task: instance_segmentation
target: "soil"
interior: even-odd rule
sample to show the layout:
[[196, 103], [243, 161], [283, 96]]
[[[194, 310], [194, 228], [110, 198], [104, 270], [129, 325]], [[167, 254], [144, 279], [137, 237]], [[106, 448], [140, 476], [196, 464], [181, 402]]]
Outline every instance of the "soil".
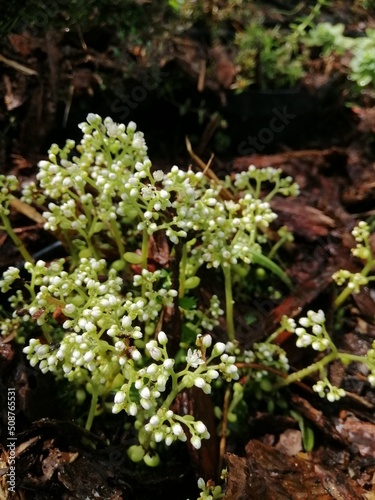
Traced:
[[[151, 160], [158, 167], [198, 165], [186, 150], [185, 136], [189, 137], [195, 154], [205, 163], [214, 154], [211, 168], [220, 179], [253, 165], [278, 167], [297, 181], [302, 191], [298, 199], [275, 199], [272, 207], [279, 216], [271, 231], [287, 225], [295, 239], [282, 250], [283, 266], [293, 285], [291, 291], [283, 287], [273, 299], [260, 287], [256, 300], [236, 302], [237, 338], [246, 349], [275, 331], [283, 314], [295, 318], [310, 309], [324, 309], [337, 348], [357, 354], [367, 352], [375, 338], [375, 287], [368, 285], [349, 298], [342, 309], [339, 325], [334, 319], [334, 300], [338, 290], [332, 283], [332, 274], [339, 269], [361, 270], [361, 263], [352, 257], [350, 250], [355, 244], [350, 232], [359, 220], [375, 221], [375, 93], [364, 92], [353, 97], [348, 89], [346, 57], [312, 58], [307, 73], [298, 88], [278, 91], [249, 90], [239, 95], [231, 89], [237, 70], [228, 38], [224, 36], [221, 44], [212, 45], [203, 26], [178, 33], [167, 32], [151, 41], [152, 51], [125, 38], [121, 44], [109, 27], [101, 24], [84, 30], [78, 25], [42, 30], [8, 30], [0, 41], [0, 86], [3, 98], [0, 104], [0, 173], [15, 174], [22, 182], [35, 177], [37, 162], [45, 157], [50, 143], [81, 138], [77, 126], [91, 111], [123, 123], [132, 119], [145, 134]], [[301, 431], [296, 418], [277, 410], [272, 414], [265, 403], [250, 405], [246, 429], [225, 439], [212, 438], [198, 451], [184, 445], [175, 448], [157, 469], [139, 467], [127, 460], [125, 450], [135, 439], [131, 430], [124, 431], [124, 416], [104, 415], [97, 417], [90, 433], [77, 424], [82, 415], [73, 414], [68, 402], [61, 396], [60, 383], [30, 367], [15, 340], [9, 337], [0, 341], [1, 454], [0, 498], [7, 498], [6, 479], [9, 455], [6, 437], [7, 414], [6, 397], [8, 386], [16, 389], [16, 493], [7, 497], [18, 499], [192, 499], [197, 497], [196, 478], [219, 481], [218, 471], [227, 466], [226, 499], [375, 499], [375, 395], [360, 364], [330, 366], [330, 380], [347, 391], [347, 397], [330, 404], [312, 391], [313, 378], [294, 385], [284, 393], [289, 405], [314, 432], [315, 445], [312, 451], [304, 451]], [[51, 261], [61, 250], [38, 222], [32, 221], [14, 209], [11, 216], [17, 233], [33, 254]], [[365, 27], [375, 27], [375, 17], [355, 2], [338, 2], [324, 13], [329, 19], [345, 22], [353, 33], [362, 33]], [[211, 399], [196, 389], [184, 393], [175, 404], [208, 423], [214, 436], [217, 424]], [[276, 340], [284, 347], [295, 370], [314, 360], [313, 353], [296, 349], [292, 338], [285, 331]], [[0, 270], [19, 263], [21, 258], [4, 232], [0, 232]], [[272, 6], [271, 21], [286, 21], [276, 2], [262, 2], [259, 7], [267, 13]], [[251, 315], [256, 319], [250, 326], [245, 318]], [[225, 336], [225, 324], [217, 335]], [[375, 253], [375, 235], [370, 242]]]

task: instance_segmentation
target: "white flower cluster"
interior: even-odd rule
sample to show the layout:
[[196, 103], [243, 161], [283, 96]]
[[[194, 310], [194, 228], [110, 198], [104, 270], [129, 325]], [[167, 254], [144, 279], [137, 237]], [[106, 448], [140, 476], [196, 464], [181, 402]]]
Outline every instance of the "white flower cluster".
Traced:
[[297, 196], [299, 193], [299, 187], [290, 176], [282, 177], [282, 170], [270, 167], [258, 169], [252, 164], [247, 171], [236, 173], [234, 179], [234, 184], [237, 189], [251, 194], [258, 200], [262, 183], [269, 183], [274, 184], [274, 188], [272, 190], [264, 199], [268, 201], [277, 193], [287, 196]]
[[356, 243], [362, 244], [367, 242], [370, 235], [370, 228], [368, 224], [364, 221], [360, 221], [354, 229], [353, 228], [352, 234], [355, 239]]
[[369, 278], [360, 273], [351, 273], [349, 270], [341, 269], [332, 275], [333, 280], [337, 283], [337, 285], [341, 286], [347, 283], [347, 287], [351, 290], [352, 293], [359, 293], [361, 286], [368, 284]]
[[314, 392], [318, 393], [319, 397], [326, 398], [330, 402], [334, 402], [340, 400], [341, 398], [346, 396], [345, 390], [332, 385], [326, 377], [324, 380], [319, 380], [313, 387]]
[[[184, 208], [181, 213], [191, 225], [186, 220], [183, 224], [194, 229], [200, 236], [201, 245], [198, 245], [192, 249], [192, 254], [201, 264], [205, 263], [207, 267], [231, 266], [241, 261], [247, 264], [251, 264], [253, 252], [261, 253], [260, 244], [264, 242], [263, 230], [277, 217], [270, 207], [269, 200], [276, 194], [297, 194], [297, 190], [292, 187], [290, 178], [281, 179], [281, 171], [268, 168], [259, 170], [249, 166], [248, 170], [235, 175], [233, 183], [229, 175], [224, 183], [227, 189], [236, 192], [240, 187], [245, 189], [243, 196], [238, 202], [221, 200], [213, 190], [215, 188], [206, 189], [205, 194], [195, 201], [194, 211], [189, 212]], [[262, 202], [260, 198], [262, 182], [275, 183], [274, 187]], [[256, 189], [251, 186], [255, 178], [258, 187]], [[182, 225], [176, 215], [176, 225]]]
[[[195, 421], [192, 416], [182, 416], [174, 414], [170, 407], [177, 395], [183, 390], [195, 386], [207, 393], [211, 393], [211, 383], [220, 376], [229, 381], [238, 379], [238, 370], [235, 364], [235, 357], [226, 353], [226, 346], [222, 343], [216, 343], [212, 348], [211, 355], [206, 357], [207, 349], [211, 348], [212, 340], [210, 334], [197, 339], [201, 349], [189, 349], [186, 358], [186, 366], [179, 371], [175, 372], [175, 361], [168, 356], [166, 345], [168, 341], [165, 332], [159, 332], [157, 339], [146, 343], [146, 351], [153, 360], [151, 364], [133, 373], [133, 377], [125, 382], [115, 395], [114, 400], [113, 412], [117, 413], [124, 409], [128, 414], [136, 417], [136, 428], [143, 428], [146, 436], [141, 437], [141, 445], [145, 439], [149, 443], [158, 443], [163, 441], [168, 447], [176, 440], [185, 441], [189, 433], [191, 445], [198, 449], [201, 447], [201, 440], [209, 438], [209, 434], [205, 425], [200, 421]], [[134, 396], [133, 386], [137, 391], [139, 396]]]
[[194, 331], [198, 334], [202, 333], [202, 331], [212, 331], [219, 323], [219, 317], [223, 315], [224, 313], [223, 309], [221, 308], [219, 299], [216, 295], [212, 295], [210, 299], [210, 305], [206, 311], [196, 308], [183, 311], [184, 316], [187, 321], [187, 325], [194, 329]]
[[79, 384], [90, 381], [96, 385], [104, 388], [109, 380], [113, 380], [116, 374], [120, 372], [121, 366], [119, 362], [119, 357], [116, 353], [116, 346], [112, 351], [107, 344], [107, 349], [103, 349], [103, 345], [95, 340], [89, 333], [75, 334], [77, 333], [68, 333], [64, 337], [57, 349], [47, 344], [42, 344], [39, 339], [31, 339], [28, 346], [23, 349], [30, 362], [31, 366], [39, 365], [40, 370], [44, 373], [50, 372], [55, 373], [60, 373], [61, 369], [64, 375], [68, 380]]
[[[318, 312], [310, 311], [307, 312], [307, 317], [300, 318], [299, 323], [301, 327], [296, 327], [295, 332], [298, 338], [296, 345], [301, 348], [310, 346], [315, 350], [320, 352], [325, 351], [332, 346], [332, 342], [326, 330], [325, 323], [325, 313], [320, 309]], [[311, 333], [307, 332], [306, 328], [311, 328]]]
[[5, 317], [1, 319], [0, 326], [0, 335], [3, 337], [16, 334], [19, 342], [25, 342], [26, 323], [30, 317], [27, 314], [22, 317], [15, 316], [11, 318]]
[[[26, 263], [25, 268], [31, 275], [28, 287], [33, 299], [27, 310], [27, 321], [33, 316], [41, 326], [45, 325], [56, 309], [60, 309], [60, 341], [52, 343], [43, 343], [40, 339], [32, 338], [23, 350], [33, 367], [38, 365], [43, 373], [51, 372], [64, 377], [78, 387], [85, 386], [89, 394], [94, 392], [105, 399], [115, 389], [113, 412], [124, 410], [131, 416], [135, 417], [140, 436], [146, 433], [147, 441], [155, 444], [162, 441], [168, 445], [177, 440], [186, 440], [189, 434], [192, 446], [199, 448], [202, 440], [210, 437], [203, 423], [187, 416], [182, 417], [170, 411], [170, 406], [180, 391], [195, 386], [210, 394], [212, 382], [220, 376], [227, 381], [239, 379], [235, 356], [227, 353], [225, 343], [216, 343], [213, 347], [210, 335], [197, 336], [198, 349], [189, 349], [186, 356], [186, 366], [175, 372], [175, 360], [169, 357], [166, 347], [167, 337], [164, 332], [159, 332], [157, 339], [148, 341], [144, 347], [144, 353], [137, 346], [144, 336], [141, 326], [155, 330], [156, 320], [162, 307], [170, 305], [177, 294], [175, 290], [163, 287], [164, 272], [143, 270], [141, 274], [134, 277], [134, 287], [144, 286], [145, 296], [133, 296], [132, 291], [122, 295], [123, 281], [114, 268], [110, 268], [104, 259], [81, 258], [76, 268], [69, 272], [65, 268], [65, 259], [56, 260], [48, 265], [41, 259], [34, 264]], [[213, 297], [213, 318], [201, 321], [208, 330], [222, 312], [218, 300]], [[9, 285], [19, 275], [18, 270], [12, 269], [5, 275], [3, 286]], [[143, 443], [145, 461], [149, 460], [147, 443]], [[138, 391], [138, 396], [134, 397], [134, 390]], [[207, 349], [212, 353], [207, 356]]]
[[[261, 244], [265, 241], [264, 231], [276, 217], [268, 203], [275, 194], [296, 195], [298, 190], [290, 177], [282, 177], [281, 170], [272, 168], [260, 169], [250, 166], [248, 171], [239, 173], [232, 180], [229, 175], [224, 182], [228, 190], [235, 193], [243, 189], [243, 197], [236, 202], [221, 200], [220, 195], [221, 186], [207, 179], [202, 172], [185, 171], [174, 165], [167, 174], [160, 170], [153, 171], [143, 136], [132, 122], [127, 126], [114, 123], [110, 117], [103, 120], [97, 115], [91, 113], [80, 127], [85, 136], [77, 147], [73, 141], [68, 141], [63, 149], [54, 144], [49, 151], [49, 160], [40, 162], [37, 178], [48, 208], [43, 214], [46, 220], [45, 228], [52, 231], [60, 231], [72, 253], [99, 258], [107, 254], [102, 240], [111, 242], [118, 251], [118, 258], [122, 259], [125, 250], [124, 240], [135, 239], [135, 229], [145, 237], [163, 229], [171, 243], [178, 244], [182, 238], [189, 246], [189, 261], [195, 272], [203, 264], [210, 268], [227, 267], [240, 263], [251, 264], [254, 254], [262, 254]], [[39, 199], [35, 186], [27, 185], [24, 190], [25, 199]], [[142, 242], [143, 268], [147, 260], [145, 246]], [[269, 191], [264, 200], [260, 200], [265, 189]], [[74, 157], [74, 150], [78, 151], [78, 155]]]
[[2, 277], [2, 280], [0, 280], [0, 289], [2, 293], [5, 293], [11, 289], [11, 285], [20, 277], [20, 269], [12, 266], [5, 270]]
[[[77, 267], [70, 273], [64, 270], [65, 259], [57, 260], [48, 265], [43, 261], [39, 261], [34, 265], [26, 262], [25, 267], [31, 274], [31, 285], [40, 289], [37, 291], [30, 287], [34, 299], [28, 308], [28, 318], [33, 315], [41, 326], [45, 324], [59, 305], [62, 314], [61, 339], [58, 345], [41, 344], [38, 339], [32, 339], [24, 350], [33, 367], [38, 364], [43, 373], [50, 372], [62, 375], [77, 385], [84, 384], [90, 381], [98, 387], [101, 394], [109, 394], [116, 376], [132, 368], [126, 363], [129, 358], [138, 362], [141, 358], [141, 352], [129, 342], [131, 338], [134, 342], [142, 338], [143, 334], [139, 325], [133, 325], [135, 321], [144, 323], [165, 305], [170, 304], [170, 292], [174, 296], [176, 292], [160, 287], [151, 300], [141, 297], [134, 297], [130, 291], [125, 295], [120, 294], [123, 282], [114, 269], [108, 269], [105, 259], [81, 258]], [[19, 275], [12, 269], [6, 276], [6, 283]], [[151, 288], [153, 275], [149, 273]], [[13, 326], [7, 324], [6, 332]]]
[[[150, 318], [155, 320], [162, 307], [170, 305], [177, 292], [172, 289], [166, 289], [159, 285], [158, 289], [153, 290], [153, 284], [159, 280], [161, 271], [152, 273], [144, 269], [141, 278], [149, 285], [145, 297], [138, 297], [129, 292], [125, 295], [121, 294], [123, 281], [114, 268], [108, 269], [107, 262], [103, 259], [97, 260], [93, 258], [81, 258], [77, 267], [70, 273], [64, 270], [65, 259], [56, 260], [47, 266], [45, 262], [40, 260], [34, 265], [26, 262], [25, 267], [31, 274], [31, 282], [33, 287], [38, 286], [39, 290], [35, 292], [34, 299], [27, 310], [32, 317], [40, 310], [44, 311], [38, 315], [37, 323], [41, 325], [45, 322], [49, 314], [59, 305], [65, 317], [62, 327], [67, 330], [72, 330], [76, 333], [89, 333], [100, 338], [104, 333], [115, 342], [125, 337], [138, 339], [142, 336], [139, 326], [132, 325], [133, 321], [147, 322]], [[12, 269], [5, 277], [5, 285], [19, 274]], [[135, 285], [139, 284], [139, 279], [135, 279]]]
[[1, 174], [0, 177], [0, 218], [6, 217], [10, 214], [9, 203], [12, 197], [12, 192], [18, 190], [18, 179], [13, 175], [5, 175]]
[[[246, 363], [254, 363], [263, 365], [266, 367], [270, 367], [284, 373], [288, 373], [290, 367], [289, 365], [289, 361], [285, 352], [278, 344], [267, 343], [263, 343], [256, 343], [253, 345], [251, 350], [245, 350], [241, 358], [243, 358]], [[269, 371], [265, 369], [250, 369], [247, 373], [250, 373], [253, 380], [260, 383], [265, 380], [271, 380], [272, 377]]]
[[346, 283], [347, 288], [352, 293], [359, 293], [360, 287], [369, 283], [373, 278], [367, 276], [369, 272], [374, 266], [374, 258], [372, 254], [371, 244], [369, 240], [370, 236], [370, 226], [364, 221], [360, 221], [357, 226], [353, 229], [352, 234], [356, 242], [356, 247], [351, 250], [353, 255], [368, 262], [362, 273], [351, 273], [350, 271], [343, 269], [333, 274], [333, 278], [340, 287]]
[[[313, 386], [313, 390], [318, 393], [321, 397], [325, 397], [331, 402], [336, 401], [345, 396], [345, 390], [332, 385], [326, 376], [324, 376], [325, 366], [335, 360], [339, 360], [345, 365], [354, 362], [363, 364], [369, 370], [368, 380], [371, 385], [375, 387], [375, 342], [370, 350], [364, 355], [359, 355], [348, 352], [342, 352], [337, 349], [329, 335], [326, 329], [325, 322], [326, 321], [324, 312], [320, 310], [316, 312], [309, 310], [306, 317], [301, 317], [298, 324], [302, 325], [294, 330], [298, 338], [296, 343], [297, 347], [305, 347], [310, 346], [315, 350], [320, 352], [329, 351], [326, 355], [308, 367], [287, 376], [285, 381], [288, 382], [299, 380], [305, 377], [310, 373], [320, 371], [321, 379]], [[308, 333], [307, 328], [311, 330]]]
[[[163, 279], [166, 275], [165, 271], [161, 270], [157, 270], [152, 272], [146, 269], [142, 269], [141, 274], [134, 275], [133, 279], [133, 283], [135, 287], [143, 286], [143, 295], [147, 300], [151, 315], [154, 320], [157, 317], [163, 305], [167, 307], [172, 307], [174, 298], [178, 295], [178, 292], [172, 288], [163, 288], [155, 289], [155, 284], [163, 282]], [[144, 316], [141, 318], [145, 321], [149, 318]]]
[[[121, 124], [115, 124], [111, 118], [106, 118], [103, 123], [99, 115], [89, 114], [87, 122], [80, 125], [84, 135], [80, 145], [76, 146], [74, 141], [68, 140], [64, 148], [60, 149], [56, 144], [49, 149], [49, 160], [40, 161], [37, 177], [44, 199], [49, 199], [48, 210], [43, 215], [46, 220], [45, 228], [52, 231], [59, 229], [74, 235], [73, 241], [78, 238], [88, 242], [99, 232], [104, 231], [115, 241], [118, 234], [119, 227], [118, 214], [118, 199], [127, 195], [128, 180], [137, 178], [133, 172], [134, 166], [149, 163], [143, 133], [137, 131], [134, 123], [130, 122], [126, 128]], [[34, 199], [40, 200], [36, 186], [28, 184], [23, 191], [24, 200], [30, 202]], [[73, 156], [74, 147], [79, 152], [80, 156]]]

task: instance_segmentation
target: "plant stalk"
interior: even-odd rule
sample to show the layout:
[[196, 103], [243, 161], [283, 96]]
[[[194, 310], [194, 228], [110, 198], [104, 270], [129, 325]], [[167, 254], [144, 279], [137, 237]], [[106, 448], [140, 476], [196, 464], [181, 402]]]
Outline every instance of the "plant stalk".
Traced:
[[234, 305], [232, 288], [231, 269], [229, 262], [227, 266], [223, 265], [222, 266], [224, 276], [225, 288], [226, 312], [226, 318], [228, 334], [228, 338], [231, 342], [235, 340], [235, 333], [233, 304]]

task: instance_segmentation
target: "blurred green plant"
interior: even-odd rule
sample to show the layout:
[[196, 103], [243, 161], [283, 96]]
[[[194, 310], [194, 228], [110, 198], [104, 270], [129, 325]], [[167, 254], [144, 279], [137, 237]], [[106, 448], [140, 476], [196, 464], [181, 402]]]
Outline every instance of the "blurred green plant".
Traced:
[[365, 37], [356, 38], [353, 44], [352, 52], [353, 56], [349, 64], [350, 70], [349, 78], [355, 82], [360, 88], [367, 87], [375, 88], [375, 29], [367, 29]]
[[280, 27], [276, 27], [272, 29], [266, 29], [261, 25], [256, 22], [249, 25], [243, 33], [237, 33], [235, 42], [238, 48], [238, 54], [236, 58], [236, 62], [241, 69], [234, 88], [242, 89], [254, 84], [261, 89], [276, 88], [282, 88], [294, 86], [303, 75], [303, 66], [304, 56], [298, 53], [296, 44], [290, 43]]
[[312, 27], [315, 20], [320, 13], [323, 6], [328, 4], [327, 0], [318, 0], [307, 15], [299, 18], [295, 22], [290, 24], [288, 29], [284, 30], [278, 25], [271, 29], [266, 27], [257, 20], [248, 24], [244, 31], [236, 34], [235, 43], [238, 49], [236, 61], [240, 67], [240, 72], [233, 88], [242, 89], [254, 84], [260, 89], [287, 88], [293, 87], [301, 78], [304, 73], [304, 65], [308, 59], [307, 55], [301, 48], [301, 41], [307, 30]]
[[327, 22], [322, 22], [311, 28], [311, 29], [303, 38], [303, 43], [308, 47], [316, 47], [320, 48], [322, 57], [329, 56], [332, 52], [336, 52], [338, 54], [344, 54], [347, 50], [351, 49], [354, 44], [354, 39], [344, 36], [345, 26], [341, 23], [334, 25]]

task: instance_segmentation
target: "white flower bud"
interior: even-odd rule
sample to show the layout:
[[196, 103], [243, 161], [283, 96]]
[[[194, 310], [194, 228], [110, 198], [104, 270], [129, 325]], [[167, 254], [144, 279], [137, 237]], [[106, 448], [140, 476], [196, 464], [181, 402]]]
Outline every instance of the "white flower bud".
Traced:
[[194, 381], [194, 385], [199, 388], [203, 388], [206, 384], [205, 380], [201, 377], [196, 377]]
[[164, 434], [163, 433], [159, 431], [155, 431], [153, 435], [155, 442], [158, 443], [162, 441], [164, 436]]
[[211, 335], [207, 335], [209, 334], [205, 335], [204, 335], [202, 339], [202, 346], [206, 348], [208, 348], [210, 347], [212, 343], [212, 339]]
[[173, 368], [174, 364], [175, 363], [173, 359], [172, 359], [169, 358], [164, 361], [163, 365], [166, 370], [171, 370]]
[[150, 394], [150, 389], [148, 387], [144, 387], [140, 392], [141, 397], [145, 399], [146, 399], [150, 398], [151, 392]]
[[122, 404], [126, 397], [124, 392], [120, 391], [121, 392], [117, 392], [115, 396], [114, 401], [117, 404]]
[[312, 328], [312, 332], [316, 335], [320, 335], [321, 334], [323, 330], [321, 325], [315, 324]]
[[183, 431], [182, 426], [178, 423], [176, 423], [172, 425], [172, 431], [174, 435], [178, 436], [183, 433]]
[[[310, 324], [310, 320], [306, 317], [302, 317], [301, 319], [300, 317], [299, 324], [304, 327], [309, 327], [311, 323]], [[296, 332], [297, 334], [297, 330], [296, 328]]]
[[173, 442], [174, 440], [172, 436], [166, 436], [165, 441], [166, 446], [170, 446]]
[[143, 409], [148, 410], [150, 410], [152, 406], [151, 402], [148, 401], [144, 399], [142, 399], [141, 398], [140, 403]]
[[215, 357], [219, 356], [224, 353], [225, 349], [225, 344], [221, 342], [219, 342], [215, 344], [212, 352], [212, 356]]
[[159, 344], [163, 345], [163, 346], [167, 344], [168, 340], [167, 336], [164, 331], [160, 331], [158, 334], [158, 340]]
[[149, 423], [153, 426], [155, 427], [159, 425], [160, 421], [159, 417], [157, 415], [153, 415], [150, 419]]
[[74, 304], [67, 304], [64, 309], [64, 312], [68, 313], [66, 314], [70, 314], [74, 313], [74, 312], [76, 308]]
[[197, 421], [195, 425], [196, 430], [199, 434], [203, 434], [208, 431], [204, 423], [200, 421]]
[[201, 439], [197, 436], [193, 436], [190, 441], [194, 448], [199, 449], [201, 448]]
[[93, 360], [95, 356], [95, 353], [93, 351], [89, 351], [85, 353], [83, 357], [84, 361], [88, 363], [89, 362]]
[[141, 352], [136, 349], [135, 349], [131, 351], [131, 355], [133, 360], [135, 361], [139, 361], [142, 357]]
[[129, 405], [128, 410], [128, 414], [132, 416], [136, 416], [138, 411], [138, 409], [136, 403], [133, 402]]

